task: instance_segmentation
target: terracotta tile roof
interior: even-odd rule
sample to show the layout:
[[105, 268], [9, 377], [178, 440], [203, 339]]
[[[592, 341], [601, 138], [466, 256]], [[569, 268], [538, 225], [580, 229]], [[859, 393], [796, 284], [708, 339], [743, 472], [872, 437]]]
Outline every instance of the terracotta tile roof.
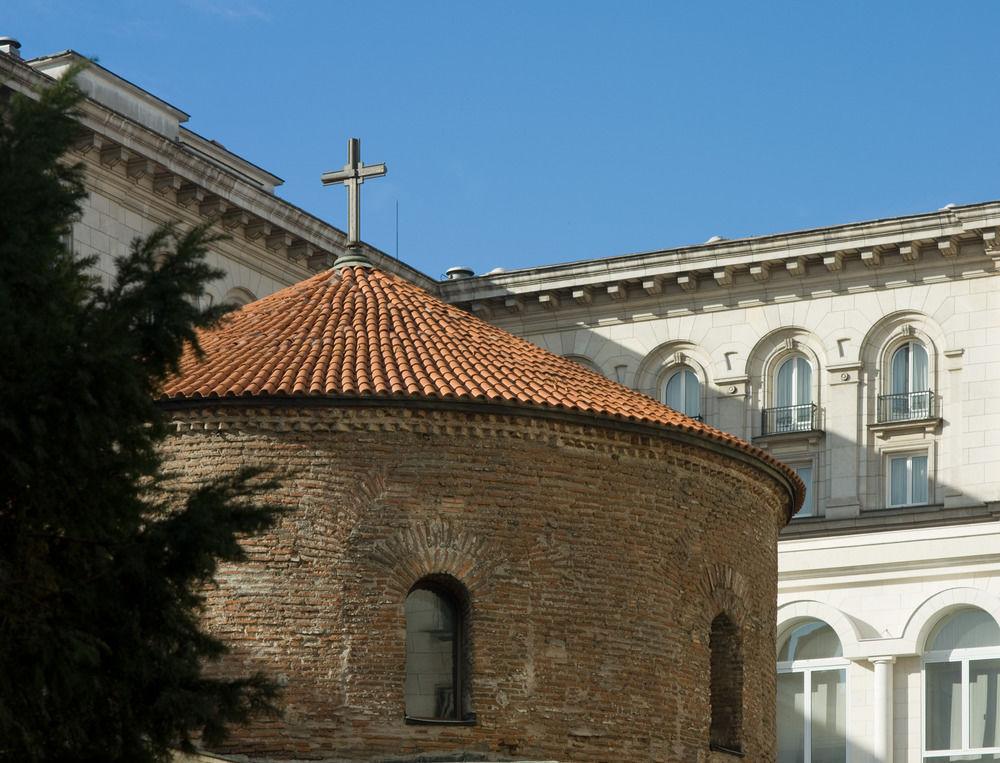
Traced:
[[513, 403], [583, 412], [658, 425], [695, 434], [730, 445], [780, 469], [791, 478], [797, 492], [796, 509], [805, 491], [796, 474], [769, 454], [733, 436], [685, 416], [664, 405], [443, 302], [405, 280], [377, 269], [349, 267], [325, 272], [243, 307], [225, 318], [220, 325], [199, 335], [204, 357], [199, 361], [190, 349], [183, 355], [180, 374], [165, 382], [163, 394], [169, 400], [272, 397], [376, 396]]

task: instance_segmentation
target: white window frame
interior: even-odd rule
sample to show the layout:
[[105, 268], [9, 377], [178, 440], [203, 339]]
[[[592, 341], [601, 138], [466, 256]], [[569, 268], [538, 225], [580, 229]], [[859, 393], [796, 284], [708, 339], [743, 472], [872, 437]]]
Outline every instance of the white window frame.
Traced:
[[812, 469], [811, 484], [806, 486], [808, 492], [811, 488], [810, 496], [812, 500], [812, 510], [810, 514], [800, 516], [796, 514], [793, 520], [800, 518], [805, 519], [819, 517], [818, 504], [816, 493], [817, 469], [816, 463], [814, 459], [800, 460], [793, 460], [789, 459], [785, 462], [798, 474], [799, 469], [806, 468]]
[[803, 746], [804, 754], [803, 763], [811, 763], [812, 743], [812, 707], [811, 696], [812, 673], [815, 671], [844, 670], [844, 689], [847, 700], [845, 704], [845, 728], [850, 728], [850, 717], [849, 670], [850, 660], [843, 658], [823, 658], [825, 659], [796, 660], [777, 663], [777, 674], [803, 673], [803, 717], [804, 729]]
[[689, 373], [693, 375], [698, 388], [698, 411], [693, 414], [682, 408], [677, 411], [689, 417], [700, 417], [704, 418], [703, 411], [703, 396], [704, 385], [699, 375], [695, 369], [687, 365], [681, 365], [669, 370], [663, 382], [662, 389], [662, 401], [667, 405], [667, 388], [670, 382], [679, 374], [681, 375], [680, 381], [681, 385], [681, 400], [686, 402], [686, 389], [687, 383], [685, 373]]
[[[1000, 746], [985, 748], [970, 748], [970, 727], [969, 706], [970, 702], [969, 669], [970, 661], [990, 659], [1000, 659], [1000, 646], [983, 647], [925, 652], [923, 656], [921, 668], [921, 743], [922, 759], [931, 761], [951, 756], [1000, 754]], [[927, 681], [926, 664], [943, 662], [961, 662], [961, 719], [962, 749], [927, 751]]]
[[804, 361], [809, 368], [810, 374], [809, 395], [810, 399], [804, 402], [798, 399], [798, 385], [799, 363], [794, 363], [791, 368], [792, 379], [791, 384], [791, 390], [792, 400], [789, 406], [793, 407], [815, 403], [815, 394], [814, 386], [816, 378], [816, 371], [810, 359], [804, 354], [797, 352], [779, 360], [774, 367], [772, 382], [772, 393], [771, 397], [772, 407], [778, 407], [778, 379], [781, 371], [786, 364], [799, 360]]
[[[885, 454], [884, 480], [885, 484], [885, 504], [887, 508], [900, 508], [930, 505], [932, 496], [931, 485], [932, 485], [931, 474], [932, 461], [929, 450], [915, 450], [902, 452], [890, 452]], [[907, 501], [902, 503], [892, 503], [892, 462], [898, 459], [907, 459]], [[927, 483], [926, 488], [927, 500], [920, 502], [913, 502], [912, 497], [913, 488], [912, 471], [912, 461], [913, 457], [924, 457], [926, 461]]]
[[[930, 377], [930, 354], [925, 343], [918, 339], [909, 339], [894, 346], [888, 354], [888, 371], [885, 375], [887, 382], [887, 394], [904, 394], [929, 391], [931, 382]], [[896, 354], [906, 347], [910, 348], [907, 366], [906, 390], [894, 390], [893, 385], [893, 377], [892, 370]], [[913, 346], [919, 346], [924, 352], [927, 359], [927, 389], [918, 390], [913, 388], [914, 368], [914, 357]]]

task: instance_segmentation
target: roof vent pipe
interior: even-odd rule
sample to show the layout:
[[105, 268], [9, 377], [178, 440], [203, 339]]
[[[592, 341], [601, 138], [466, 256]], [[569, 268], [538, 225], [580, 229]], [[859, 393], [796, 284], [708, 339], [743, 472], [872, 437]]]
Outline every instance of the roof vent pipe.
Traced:
[[21, 47], [21, 43], [17, 40], [11, 37], [0, 36], [0, 53], [5, 54], [13, 58], [17, 59], [21, 58], [19, 51]]
[[475, 273], [473, 269], [463, 266], [454, 266], [445, 271], [446, 280], [456, 280], [473, 277]]

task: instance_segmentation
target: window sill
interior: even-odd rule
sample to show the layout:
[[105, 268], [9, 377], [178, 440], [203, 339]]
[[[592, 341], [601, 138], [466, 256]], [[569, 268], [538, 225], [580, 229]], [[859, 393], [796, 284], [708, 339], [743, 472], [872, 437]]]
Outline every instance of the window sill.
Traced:
[[753, 437], [753, 444], [765, 449], [770, 447], [791, 444], [803, 444], [813, 446], [826, 436], [824, 430], [818, 429], [809, 430], [768, 433]]
[[404, 715], [404, 723], [407, 725], [448, 726], [473, 726], [477, 724], [477, 719], [475, 713], [471, 713], [462, 719], [444, 719], [426, 718]]
[[877, 422], [868, 425], [867, 429], [880, 440], [885, 440], [894, 435], [921, 434], [928, 435], [937, 433], [940, 429], [943, 420], [939, 417], [887, 422]]

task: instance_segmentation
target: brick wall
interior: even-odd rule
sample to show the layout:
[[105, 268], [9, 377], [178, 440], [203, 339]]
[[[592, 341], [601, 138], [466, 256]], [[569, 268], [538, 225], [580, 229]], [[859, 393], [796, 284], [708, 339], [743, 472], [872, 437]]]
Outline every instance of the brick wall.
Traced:
[[[266, 671], [284, 685], [284, 716], [237, 729], [224, 752], [247, 753], [257, 758], [367, 760], [461, 752], [497, 757], [570, 761], [713, 761], [731, 758], [710, 750], [710, 623], [723, 611], [739, 629], [743, 661], [742, 742], [748, 761], [774, 760], [774, 647], [777, 531], [784, 522], [785, 492], [777, 482], [751, 466], [698, 447], [628, 432], [536, 418], [408, 409], [290, 408], [178, 412], [178, 433], [167, 443], [168, 462], [192, 482], [244, 464], [273, 463], [294, 472], [275, 498], [292, 508], [268, 537], [247, 540], [250, 563], [222, 570], [218, 587], [209, 591], [208, 623], [233, 649], [223, 669]], [[471, 726], [417, 726], [404, 723], [405, 630], [404, 601], [413, 583], [431, 573], [451, 575], [467, 588], [471, 708], [478, 720]]]

